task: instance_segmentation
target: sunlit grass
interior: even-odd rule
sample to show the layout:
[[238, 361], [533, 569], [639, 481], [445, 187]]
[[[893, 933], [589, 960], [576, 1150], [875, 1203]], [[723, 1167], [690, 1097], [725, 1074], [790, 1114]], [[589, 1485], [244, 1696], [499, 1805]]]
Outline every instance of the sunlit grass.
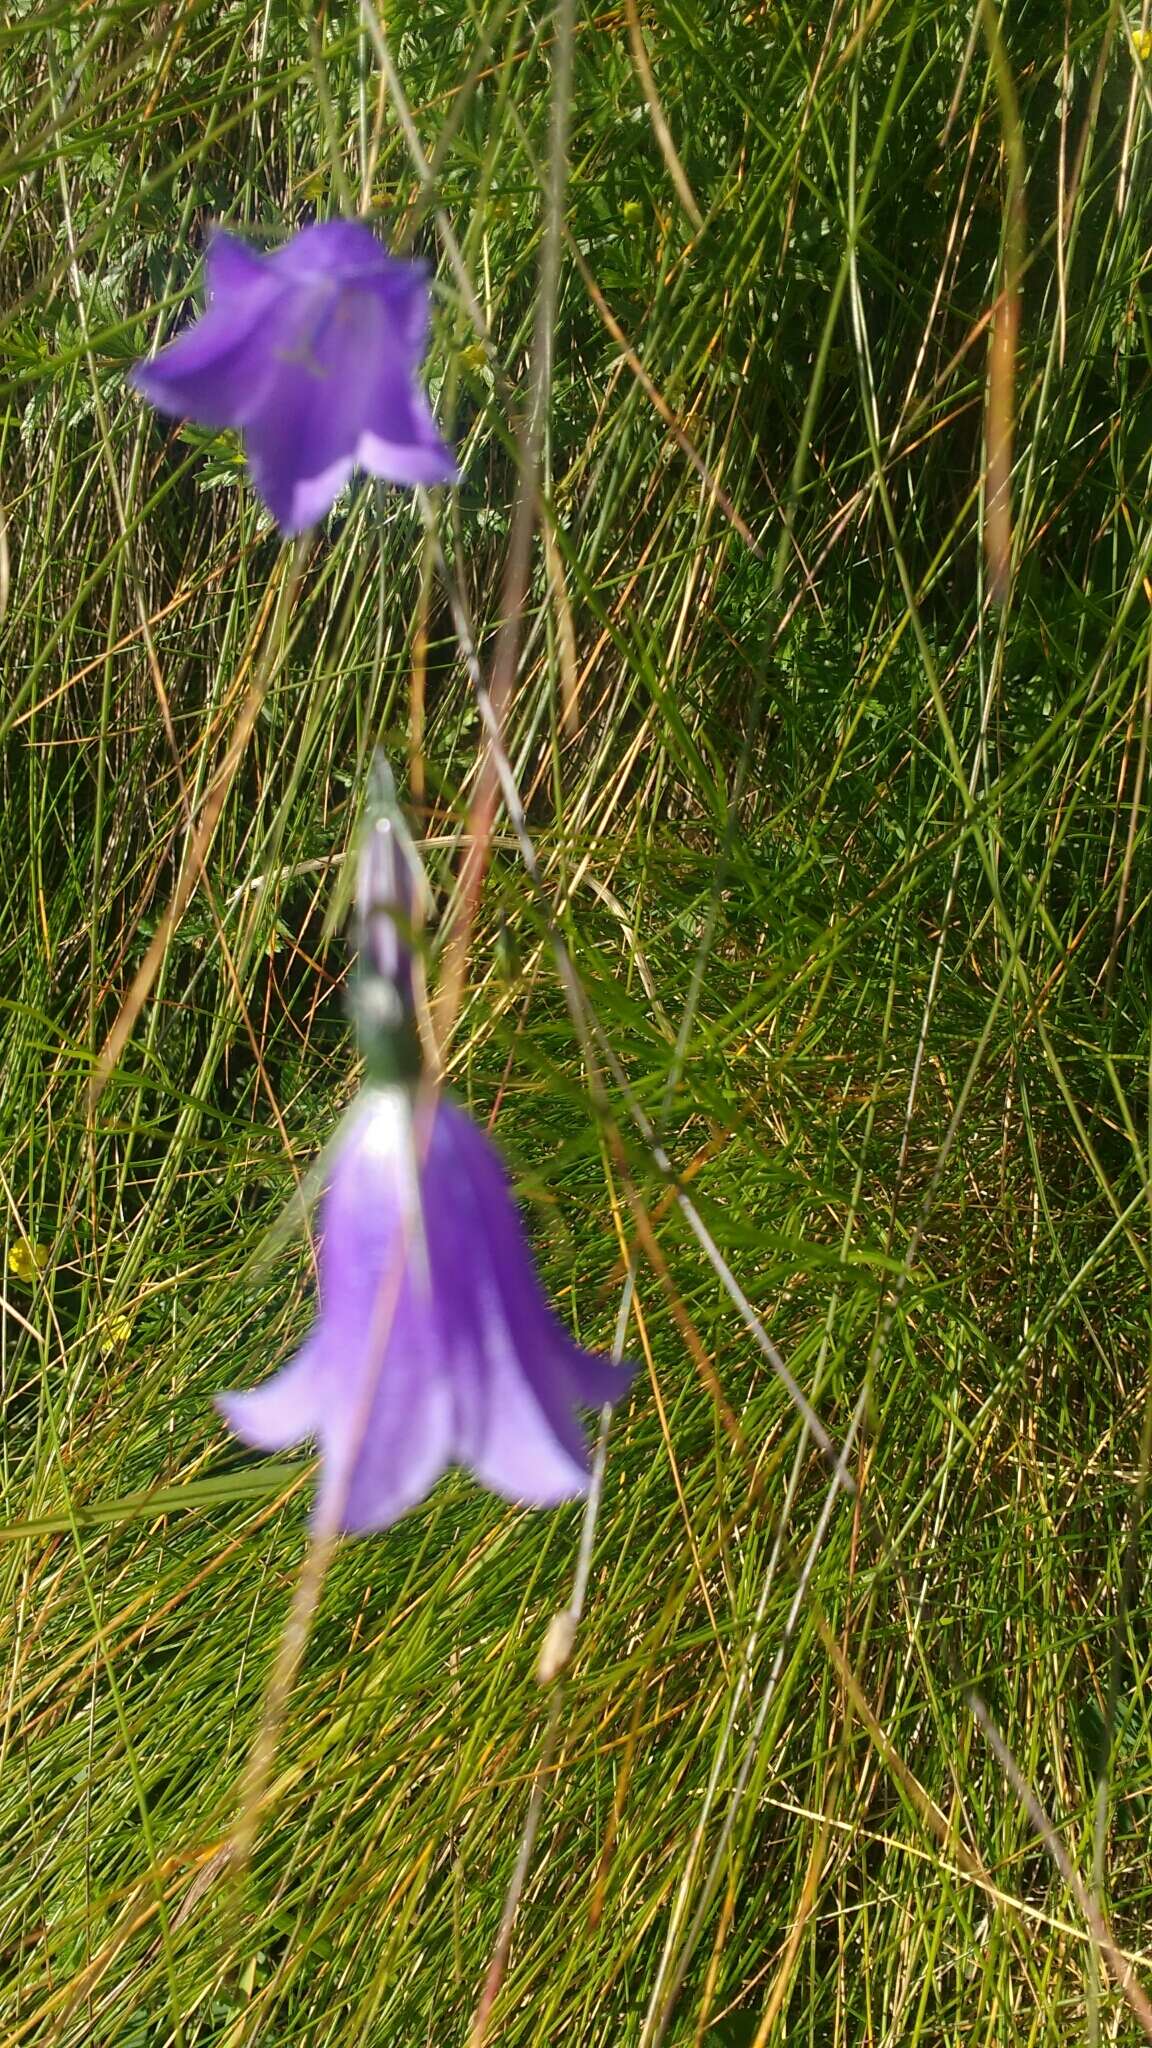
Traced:
[[[454, 1474], [400, 1527], [337, 1555], [289, 1705], [252, 1869], [242, 1887], [224, 1866], [239, 1784], [304, 1549], [309, 1470], [245, 1455], [214, 1420], [210, 1395], [273, 1369], [307, 1323], [311, 1263], [299, 1235], [255, 1257], [355, 1086], [335, 906], [373, 746], [386, 745], [407, 793], [434, 892], [432, 986], [454, 918], [483, 731], [450, 600], [467, 610], [486, 673], [495, 657], [538, 300], [555, 22], [517, 8], [390, 10], [383, 29], [437, 189], [425, 191], [371, 37], [347, 14], [308, 24], [240, 5], [41, 9], [0, 29], [5, 334], [0, 1168], [6, 1668], [0, 1755], [2, 2040], [121, 2048], [467, 2042], [543, 1757], [543, 1810], [489, 2037], [504, 2044], [1030, 2044], [1142, 2039], [1087, 1922], [971, 1712], [975, 1687], [1125, 1953], [1147, 1974], [1152, 1723], [1144, 1525], [1148, 1456], [1150, 522], [1151, 338], [1145, 301], [1149, 71], [1117, 11], [1003, 22], [1027, 165], [1010, 592], [992, 601], [980, 520], [989, 314], [1005, 276], [1005, 110], [979, 20], [923, 0], [795, 12], [629, 4], [578, 18], [538, 543], [505, 739], [543, 876], [542, 903], [501, 814], [447, 1069], [505, 1150], [558, 1308], [585, 1343], [607, 1346], [634, 1262], [627, 1349], [643, 1369], [612, 1435], [588, 1599], [552, 1753], [536, 1658], [576, 1564], [580, 1513], [516, 1514]], [[292, 577], [227, 437], [160, 424], [125, 387], [125, 367], [186, 304], [206, 223], [277, 229], [338, 207], [341, 180], [438, 266], [430, 388], [465, 475], [425, 516], [407, 492], [350, 493]], [[836, 1443], [853, 1428], [858, 1496], [827, 1503], [830, 1477], [643, 1135], [653, 1125], [707, 1233]], [[92, 1075], [163, 920], [157, 974], [94, 1110]], [[581, 1046], [555, 968], [560, 936], [602, 1037]], [[213, 793], [224, 795], [200, 883], [181, 889]], [[219, 780], [246, 706], [255, 714], [241, 759]]]

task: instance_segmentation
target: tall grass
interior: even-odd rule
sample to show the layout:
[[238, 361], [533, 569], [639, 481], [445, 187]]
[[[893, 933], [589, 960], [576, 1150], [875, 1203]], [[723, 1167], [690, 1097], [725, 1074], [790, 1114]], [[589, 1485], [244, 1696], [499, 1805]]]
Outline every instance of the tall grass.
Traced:
[[[517, 4], [320, 11], [120, 4], [15, 10], [1, 29], [4, 341], [0, 1201], [4, 1220], [0, 2040], [133, 2048], [466, 2042], [487, 1981], [487, 2039], [505, 2044], [1024, 2044], [1143, 2039], [1152, 1757], [1146, 1498], [1149, 1463], [1149, 840], [1145, 803], [1152, 702], [1147, 24], [1115, 7], [970, 11], [925, 0], [742, 9], [670, 0], [557, 16]], [[550, 1617], [568, 1600], [581, 1517], [513, 1512], [454, 1474], [400, 1527], [337, 1555], [289, 1706], [251, 1869], [226, 1863], [238, 1788], [304, 1548], [308, 1465], [252, 1459], [223, 1436], [209, 1396], [271, 1370], [307, 1321], [311, 1266], [301, 1233], [266, 1236], [335, 1123], [356, 1079], [342, 1014], [341, 867], [377, 741], [400, 771], [436, 898], [432, 981], [451, 944], [485, 735], [458, 627], [466, 614], [485, 674], [497, 658], [549, 224], [559, 237], [536, 542], [504, 735], [542, 883], [501, 811], [446, 1069], [506, 1151], [554, 1299], [581, 1339], [605, 1347], [626, 1302], [625, 1349], [645, 1370], [611, 1441], [586, 1609], [562, 1696], [534, 1675]], [[231, 438], [160, 424], [127, 390], [123, 372], [187, 304], [206, 223], [273, 232], [340, 208], [342, 189], [438, 264], [431, 388], [465, 480], [432, 506], [360, 487], [296, 559], [266, 528]], [[1011, 561], [997, 560], [985, 488], [990, 368], [1014, 434]], [[854, 1472], [841, 1492], [748, 1324], [758, 1316]], [[557, 57], [571, 58], [563, 211], [547, 191]], [[498, 1934], [529, 1812], [537, 1818], [504, 1969]], [[555, 964], [560, 937], [596, 1027], [580, 1041]], [[426, 182], [380, 55], [381, 34], [434, 184]]]

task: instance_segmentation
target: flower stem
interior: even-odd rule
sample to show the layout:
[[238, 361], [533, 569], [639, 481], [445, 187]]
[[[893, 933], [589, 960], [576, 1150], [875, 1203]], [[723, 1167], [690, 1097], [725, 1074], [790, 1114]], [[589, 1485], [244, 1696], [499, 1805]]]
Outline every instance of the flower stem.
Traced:
[[244, 1771], [232, 1840], [230, 1861], [237, 1879], [242, 1881], [253, 1851], [288, 1701], [301, 1665], [336, 1541], [336, 1531], [329, 1526], [314, 1530], [296, 1584], [265, 1694], [260, 1721]]

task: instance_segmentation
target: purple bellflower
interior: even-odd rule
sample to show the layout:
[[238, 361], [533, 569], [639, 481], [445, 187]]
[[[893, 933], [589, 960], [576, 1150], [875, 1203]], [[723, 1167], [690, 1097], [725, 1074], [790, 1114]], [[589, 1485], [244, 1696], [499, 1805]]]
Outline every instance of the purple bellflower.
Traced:
[[362, 1533], [391, 1524], [423, 1498], [449, 1464], [465, 1465], [490, 1490], [523, 1504], [547, 1507], [587, 1492], [589, 1447], [577, 1412], [620, 1399], [632, 1369], [583, 1350], [570, 1337], [544, 1296], [511, 1190], [494, 1146], [458, 1105], [419, 1079], [407, 943], [416, 873], [398, 814], [369, 823], [359, 863], [359, 1020], [369, 1077], [334, 1144], [319, 1211], [318, 1312], [312, 1330], [293, 1359], [256, 1390], [219, 1396], [218, 1406], [235, 1433], [257, 1450], [281, 1450], [312, 1437], [320, 1442], [321, 1472], [314, 1515], [318, 1530]]
[[210, 426], [242, 429], [252, 480], [274, 518], [288, 535], [321, 520], [356, 467], [403, 486], [450, 481], [457, 474], [452, 454], [441, 438], [416, 374], [426, 349], [429, 321], [426, 265], [390, 256], [364, 224], [340, 218], [307, 227], [266, 255], [220, 229], [211, 234], [205, 256], [206, 308], [199, 320], [130, 373], [135, 386], [159, 410]]

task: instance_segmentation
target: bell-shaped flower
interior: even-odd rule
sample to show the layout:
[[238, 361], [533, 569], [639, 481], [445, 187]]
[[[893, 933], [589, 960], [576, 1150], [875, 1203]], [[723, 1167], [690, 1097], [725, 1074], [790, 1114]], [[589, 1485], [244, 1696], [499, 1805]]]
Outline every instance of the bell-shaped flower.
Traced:
[[242, 429], [252, 481], [284, 532], [297, 533], [323, 518], [355, 467], [404, 486], [453, 480], [454, 456], [441, 438], [418, 378], [429, 326], [426, 265], [390, 256], [362, 222], [332, 220], [302, 229], [280, 248], [264, 254], [228, 233], [215, 231], [206, 250], [206, 307], [203, 315], [152, 358], [135, 365], [131, 381], [157, 409], [207, 425]]
[[516, 1206], [495, 1148], [464, 1111], [444, 1095], [392, 1084], [365, 1088], [337, 1141], [319, 1211], [317, 1321], [293, 1360], [255, 1391], [222, 1395], [217, 1403], [233, 1430], [249, 1445], [271, 1452], [316, 1438], [322, 1455], [316, 1526], [358, 1533], [387, 1526], [422, 1499], [448, 1464], [460, 1464], [494, 1493], [541, 1508], [580, 1496], [588, 1487], [589, 1448], [577, 1410], [616, 1401], [628, 1386], [632, 1368], [584, 1351], [569, 1336], [544, 1297]]

